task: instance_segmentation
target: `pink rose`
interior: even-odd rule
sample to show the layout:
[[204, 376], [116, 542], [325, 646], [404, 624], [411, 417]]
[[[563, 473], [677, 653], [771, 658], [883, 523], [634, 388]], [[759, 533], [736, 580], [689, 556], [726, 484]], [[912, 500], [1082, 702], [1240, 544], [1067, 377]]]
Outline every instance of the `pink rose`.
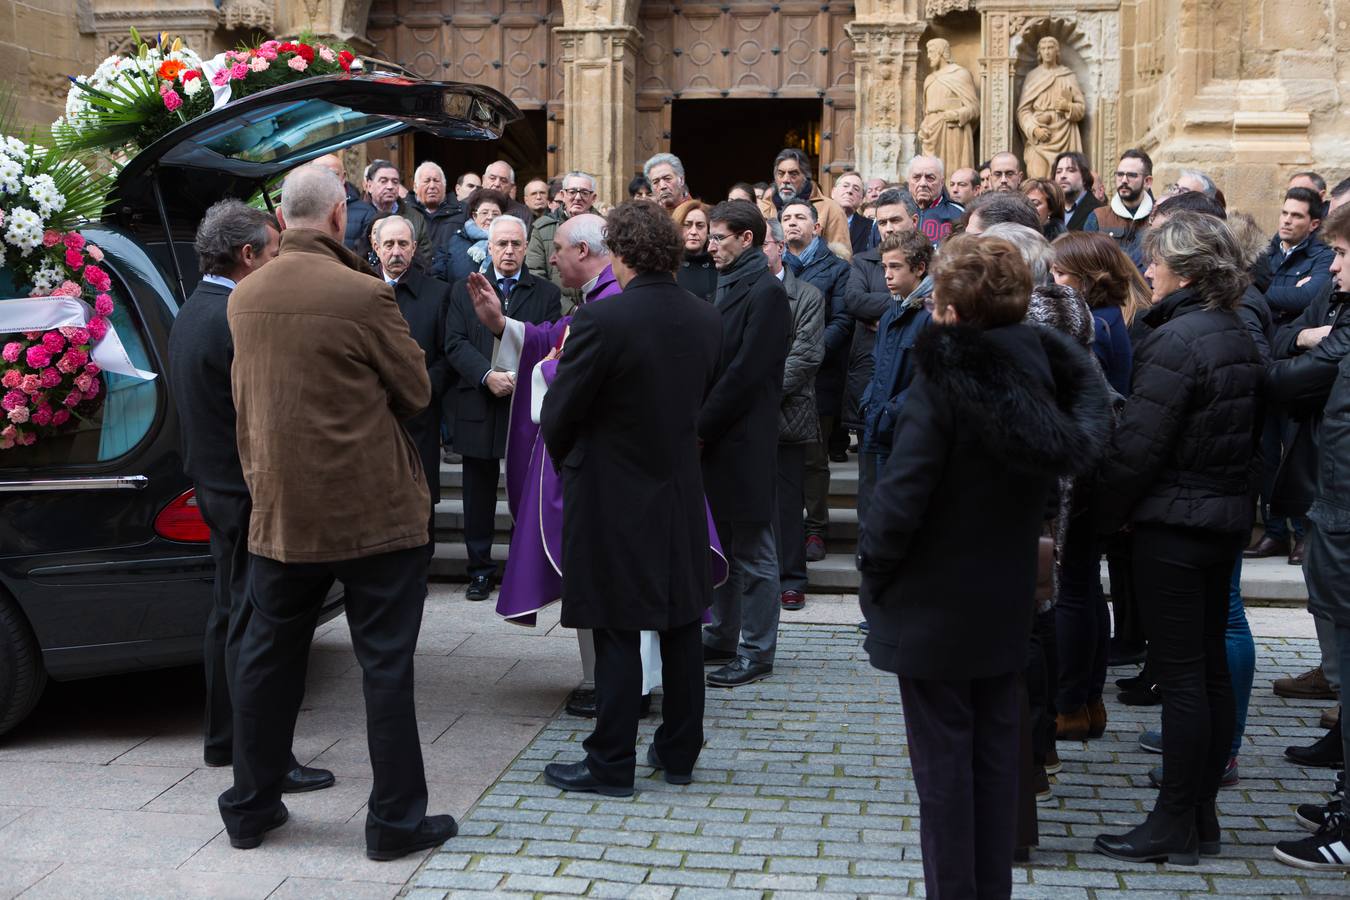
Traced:
[[35, 409], [31, 416], [31, 420], [38, 426], [46, 426], [52, 423], [53, 411], [50, 405], [42, 404]]
[[72, 408], [80, 403], [84, 398], [82, 393], [78, 390], [72, 390], [62, 401], [63, 405], [69, 408]]
[[28, 402], [27, 396], [20, 390], [14, 389], [6, 393], [2, 400], [0, 398], [0, 409], [7, 411], [11, 410], [20, 406], [26, 406]]
[[56, 409], [52, 416], [51, 422], [53, 426], [60, 426], [66, 423], [70, 418], [70, 414], [68, 410], [64, 409]]
[[26, 423], [30, 417], [30, 410], [26, 405], [21, 407], [17, 407], [9, 411], [8, 415], [9, 421], [19, 424]]
[[0, 387], [7, 389], [11, 389], [18, 388], [22, 382], [22, 373], [17, 369], [8, 369], [0, 378]]
[[55, 246], [61, 242], [61, 236], [59, 232], [51, 229], [44, 231], [43, 240], [43, 247], [50, 248]]
[[37, 435], [30, 431], [26, 431], [19, 434], [17, 441], [21, 446], [30, 446], [37, 442]]
[[101, 340], [107, 332], [108, 328], [108, 320], [103, 317], [95, 317], [88, 323], [87, 327], [93, 340], [96, 341]]
[[29, 346], [24, 357], [30, 368], [39, 369], [46, 367], [51, 361], [52, 355], [44, 346], [40, 345]]
[[98, 267], [92, 264], [86, 266], [84, 270], [84, 280], [90, 284], [96, 291], [107, 292], [111, 287], [111, 279], [105, 271]]
[[75, 298], [80, 298], [83, 294], [83, 288], [77, 283], [70, 281], [65, 281], [61, 286], [52, 291], [52, 296], [67, 296]]
[[77, 375], [74, 381], [76, 387], [83, 392], [88, 392], [94, 377], [84, 373]]
[[60, 353], [64, 348], [66, 344], [65, 338], [57, 332], [54, 331], [45, 333], [42, 340], [42, 344], [50, 353], [55, 354]]
[[248, 65], [243, 62], [237, 62], [230, 68], [230, 77], [235, 80], [242, 80], [248, 75], [249, 71]]
[[318, 50], [319, 55], [323, 61], [330, 64], [335, 62], [337, 57], [335, 52], [325, 45], [320, 45]]
[[77, 251], [85, 249], [86, 243], [85, 239], [80, 234], [71, 232], [64, 235], [62, 239], [63, 243], [68, 249]]
[[291, 57], [287, 64], [290, 68], [298, 72], [304, 72], [309, 65], [304, 58], [298, 55]]
[[61, 373], [54, 368], [49, 367], [42, 370], [39, 376], [42, 388], [52, 388], [58, 386], [61, 382], [62, 378]]
[[39, 375], [31, 373], [23, 376], [19, 388], [25, 393], [30, 395], [35, 394], [41, 389], [40, 379]]
[[10, 342], [5, 344], [3, 351], [0, 351], [0, 358], [7, 362], [16, 362], [19, 358], [23, 346], [17, 342]]
[[104, 252], [97, 246], [92, 244], [88, 244], [85, 249], [89, 256], [96, 262], [102, 262], [104, 258]]
[[268, 59], [262, 55], [257, 55], [249, 62], [249, 67], [252, 72], [259, 73], [265, 71], [270, 67], [270, 63]]
[[231, 69], [227, 68], [222, 68], [211, 77], [211, 81], [214, 86], [219, 87], [226, 85], [229, 81], [231, 77]]

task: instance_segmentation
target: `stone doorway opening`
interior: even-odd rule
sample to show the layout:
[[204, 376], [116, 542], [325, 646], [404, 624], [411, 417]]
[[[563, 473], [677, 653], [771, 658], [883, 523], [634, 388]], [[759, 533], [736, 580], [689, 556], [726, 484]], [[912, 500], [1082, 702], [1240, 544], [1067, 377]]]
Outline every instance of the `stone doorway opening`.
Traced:
[[813, 177], [819, 177], [822, 102], [818, 99], [675, 99], [672, 106], [671, 150], [684, 163], [691, 194], [713, 204], [725, 198], [730, 187], [738, 181], [755, 182], [771, 180], [774, 156], [783, 148], [792, 147], [803, 150], [812, 161]]

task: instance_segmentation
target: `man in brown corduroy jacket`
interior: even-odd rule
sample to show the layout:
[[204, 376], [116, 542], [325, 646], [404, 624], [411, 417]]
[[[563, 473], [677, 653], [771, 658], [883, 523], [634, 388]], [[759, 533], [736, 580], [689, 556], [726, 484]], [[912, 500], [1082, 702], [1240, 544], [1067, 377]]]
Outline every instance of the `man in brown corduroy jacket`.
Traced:
[[250, 850], [288, 817], [279, 793], [305, 682], [307, 654], [320, 610], [335, 579], [344, 583], [346, 612], [355, 652], [364, 673], [368, 741], [374, 779], [366, 816], [367, 856], [382, 861], [441, 844], [457, 832], [451, 816], [426, 816], [427, 790], [414, 705], [413, 661], [426, 592], [429, 491], [419, 455], [401, 421], [421, 411], [432, 398], [423, 352], [411, 336], [391, 288], [342, 244], [346, 215], [345, 192], [331, 170], [307, 165], [288, 174], [282, 192], [280, 252], [268, 271], [236, 289], [229, 301], [228, 318], [235, 351], [231, 374], [241, 465], [253, 502], [249, 532], [251, 617], [241, 639], [234, 679], [234, 784], [218, 801], [233, 847]]

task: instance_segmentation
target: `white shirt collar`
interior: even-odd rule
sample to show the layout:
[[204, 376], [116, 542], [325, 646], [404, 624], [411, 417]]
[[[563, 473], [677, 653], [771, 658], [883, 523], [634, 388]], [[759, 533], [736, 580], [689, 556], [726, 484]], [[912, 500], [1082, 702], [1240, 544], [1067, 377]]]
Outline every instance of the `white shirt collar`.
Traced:
[[585, 296], [589, 294], [595, 287], [603, 271], [603, 270], [583, 285], [581, 289], [582, 295]]
[[237, 282], [225, 276], [210, 274], [206, 274], [201, 277], [201, 281], [205, 283], [210, 283], [224, 287], [231, 291], [237, 286]]
[[780, 282], [785, 280], [786, 267], [781, 265], [777, 273], [776, 272], [776, 277]]
[[507, 276], [500, 272], [494, 265], [493, 268], [493, 272], [497, 285], [504, 279], [508, 277], [514, 279], [518, 284], [521, 277], [521, 272], [517, 271], [514, 275]]

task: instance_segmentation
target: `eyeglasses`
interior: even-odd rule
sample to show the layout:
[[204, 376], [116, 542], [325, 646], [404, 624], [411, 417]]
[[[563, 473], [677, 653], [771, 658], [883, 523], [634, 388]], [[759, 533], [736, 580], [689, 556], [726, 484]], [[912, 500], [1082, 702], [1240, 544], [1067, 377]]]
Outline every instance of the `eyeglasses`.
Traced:
[[708, 241], [710, 244], [715, 243], [720, 243], [735, 237], [731, 234], [721, 234], [714, 232], [709, 232]]
[[595, 193], [591, 190], [582, 188], [570, 188], [559, 191], [562, 194], [572, 196], [586, 196]]

